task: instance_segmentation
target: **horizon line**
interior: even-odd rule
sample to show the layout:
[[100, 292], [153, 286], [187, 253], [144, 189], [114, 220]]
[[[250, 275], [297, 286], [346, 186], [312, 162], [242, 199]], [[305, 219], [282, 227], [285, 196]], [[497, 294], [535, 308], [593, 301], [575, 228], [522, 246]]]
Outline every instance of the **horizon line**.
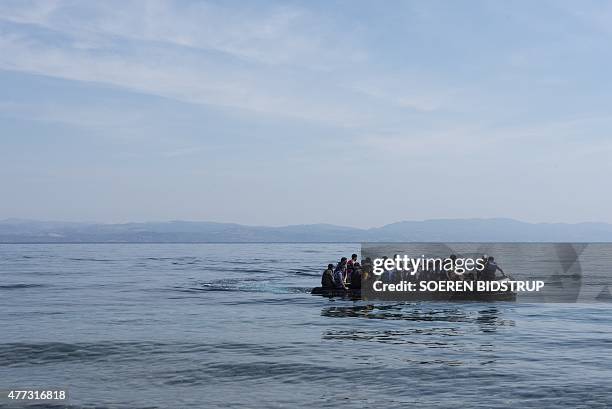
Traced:
[[317, 223], [302, 223], [278, 225], [248, 224], [233, 222], [202, 220], [174, 219], [162, 220], [134, 221], [118, 222], [82, 221], [49, 220], [12, 217], [8, 218], [0, 219], [0, 223], [20, 222], [25, 223], [57, 223], [70, 224], [93, 225], [117, 225], [140, 224], [158, 224], [181, 223], [206, 223], [224, 225], [234, 225], [255, 228], [281, 228], [305, 226], [325, 226], [345, 228], [360, 230], [370, 230], [403, 223], [420, 223], [446, 221], [508, 221], [525, 224], [536, 225], [578, 225], [593, 224], [612, 225], [612, 223], [600, 221], [560, 222], [533, 222], [507, 217], [484, 217], [480, 218], [476, 217], [456, 218], [446, 217], [415, 220], [407, 219], [369, 227], [360, 227], [321, 222]]

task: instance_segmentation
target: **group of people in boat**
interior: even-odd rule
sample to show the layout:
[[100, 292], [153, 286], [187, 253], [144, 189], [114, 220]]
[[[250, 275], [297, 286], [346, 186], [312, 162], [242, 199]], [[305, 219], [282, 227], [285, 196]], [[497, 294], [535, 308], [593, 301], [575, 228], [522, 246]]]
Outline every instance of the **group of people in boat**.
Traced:
[[[482, 271], [476, 272], [476, 271], [460, 274], [453, 271], [439, 270], [424, 270], [418, 271], [415, 275], [409, 272], [393, 270], [384, 272], [380, 277], [376, 277], [373, 273], [373, 264], [371, 258], [367, 257], [360, 264], [357, 254], [352, 254], [350, 260], [343, 256], [336, 265], [332, 264], [328, 264], [321, 277], [321, 284], [322, 288], [327, 290], [344, 291], [361, 289], [362, 281], [375, 281], [379, 279], [386, 283], [398, 283], [405, 280], [414, 282], [425, 281], [451, 281], [474, 280], [484, 280], [488, 281], [495, 280], [497, 271], [500, 271], [505, 278], [505, 274], [495, 261], [494, 257], [483, 255], [484, 267]], [[453, 260], [458, 257], [453, 254], [448, 257]]]
[[352, 254], [350, 260], [343, 256], [335, 266], [332, 264], [328, 264], [327, 269], [322, 273], [321, 284], [322, 288], [327, 289], [345, 290], [352, 289], [361, 289], [361, 283], [365, 273], [366, 277], [372, 272], [372, 264], [369, 258], [363, 261], [363, 266], [358, 260], [358, 254]]

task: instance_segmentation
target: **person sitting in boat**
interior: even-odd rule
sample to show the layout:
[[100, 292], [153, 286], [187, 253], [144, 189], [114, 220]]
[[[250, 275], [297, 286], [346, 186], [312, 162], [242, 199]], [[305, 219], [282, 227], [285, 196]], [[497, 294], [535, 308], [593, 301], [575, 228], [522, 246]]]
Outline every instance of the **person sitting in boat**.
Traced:
[[335, 288], [337, 289], [348, 290], [345, 284], [347, 268], [347, 258], [343, 256], [335, 269], [333, 276]]
[[332, 289], [335, 287], [333, 275], [334, 271], [334, 265], [332, 264], [328, 264], [327, 268], [323, 273], [321, 279], [321, 284], [322, 288], [327, 289]]
[[499, 267], [495, 261], [493, 256], [489, 256], [486, 263], [485, 267], [481, 274], [482, 274], [483, 281], [484, 280], [488, 281], [492, 281], [496, 279], [496, 272], [499, 271], [505, 276], [505, 274], [503, 270]]
[[486, 276], [486, 271], [488, 259], [489, 256], [486, 254], [484, 254], [477, 259], [477, 263], [482, 263], [482, 267], [481, 268], [477, 268], [471, 273], [474, 275], [474, 279], [477, 280], [484, 280], [485, 274]]
[[351, 259], [347, 261], [347, 268], [345, 282], [350, 281], [354, 267], [355, 263], [357, 263], [358, 255], [354, 253], [351, 255]]
[[446, 270], [446, 277], [448, 277], [448, 280], [457, 281], [461, 281], [464, 279], [463, 274], [459, 274], [455, 272], [455, 268], [457, 257], [455, 254], [450, 254], [449, 258], [452, 262], [452, 266], [453, 266], [450, 270]]
[[363, 261], [361, 265], [362, 274], [367, 275], [365, 276], [372, 274], [373, 267], [373, 263], [370, 257], [366, 257]]
[[[381, 274], [380, 278], [382, 282], [387, 283], [398, 283], [402, 280], [402, 276], [401, 272], [394, 268], [387, 270], [387, 269]], [[385, 256], [383, 258], [383, 264], [384, 266], [389, 257]], [[391, 260], [396, 260], [399, 254], [394, 254]]]
[[361, 266], [359, 262], [355, 262], [353, 265], [350, 282], [350, 288], [353, 289], [361, 289], [362, 271]]

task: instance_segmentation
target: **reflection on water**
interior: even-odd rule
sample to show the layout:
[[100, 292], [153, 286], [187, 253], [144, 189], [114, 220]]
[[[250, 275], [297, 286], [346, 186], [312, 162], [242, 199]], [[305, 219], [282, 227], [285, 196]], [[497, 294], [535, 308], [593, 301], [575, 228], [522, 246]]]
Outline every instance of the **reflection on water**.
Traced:
[[435, 308], [423, 309], [414, 304], [402, 302], [391, 304], [370, 304], [363, 306], [336, 306], [323, 309], [321, 315], [332, 317], [357, 317], [373, 319], [397, 320], [420, 321], [463, 321], [467, 316], [458, 308]]
[[[323, 339], [341, 339], [365, 341], [372, 341], [386, 343], [422, 343], [415, 341], [414, 336], [425, 336], [429, 335], [442, 336], [455, 336], [460, 335], [458, 330], [454, 328], [444, 328], [422, 329], [412, 328], [414, 329], [400, 330], [359, 330], [355, 329], [351, 330], [332, 330], [326, 331], [323, 335]], [[427, 343], [427, 346], [438, 345], [444, 345], [444, 343]]]
[[[510, 319], [503, 319], [500, 311], [497, 307], [492, 306], [473, 312], [464, 310], [459, 307], [437, 308], [419, 306], [418, 304], [404, 303], [394, 304], [376, 304], [337, 306], [326, 307], [321, 310], [321, 315], [325, 317], [338, 318], [353, 318], [379, 320], [422, 322], [433, 324], [428, 326], [417, 326], [399, 329], [382, 330], [378, 328], [374, 329], [363, 328], [341, 329], [332, 329], [324, 332], [321, 338], [326, 339], [366, 341], [402, 344], [420, 344], [430, 348], [443, 347], [452, 341], [444, 337], [458, 337], [466, 332], [466, 325], [475, 324], [475, 328], [482, 333], [495, 333], [499, 327], [512, 327], [516, 323]], [[424, 337], [433, 336], [439, 338], [436, 342]]]
[[514, 321], [510, 320], [506, 320], [502, 319], [500, 315], [500, 311], [495, 307], [491, 307], [479, 311], [476, 320], [478, 324], [481, 331], [485, 333], [493, 332], [497, 331], [497, 328], [503, 326], [513, 326], [515, 325]]
[[[441, 368], [455, 368], [462, 370], [495, 367], [506, 364], [507, 359], [501, 352], [504, 336], [510, 334], [516, 324], [513, 319], [504, 318], [505, 309], [494, 304], [466, 303], [418, 303], [401, 302], [397, 303], [378, 303], [335, 305], [321, 308], [321, 316], [327, 318], [327, 327], [322, 331], [321, 340], [339, 348], [362, 351], [360, 358], [365, 363], [371, 365], [379, 364], [382, 356], [397, 370], [401, 368], [417, 368], [421, 371], [434, 371]], [[332, 318], [345, 318], [345, 320], [337, 320]]]

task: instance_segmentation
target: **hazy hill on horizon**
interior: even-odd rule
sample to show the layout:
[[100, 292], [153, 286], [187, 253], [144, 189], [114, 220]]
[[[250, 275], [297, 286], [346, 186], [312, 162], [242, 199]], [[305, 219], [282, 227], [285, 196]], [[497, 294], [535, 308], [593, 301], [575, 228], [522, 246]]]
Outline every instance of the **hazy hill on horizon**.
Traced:
[[279, 227], [251, 226], [229, 223], [181, 221], [112, 224], [44, 221], [15, 219], [0, 220], [0, 243], [71, 243], [75, 242], [134, 243], [163, 242], [171, 243], [186, 242], [344, 242], [384, 241], [399, 242], [406, 241], [443, 242], [612, 242], [612, 223], [530, 223], [504, 218], [483, 219], [436, 219], [420, 221], [404, 221], [373, 228], [365, 229], [325, 224], [292, 225]]

